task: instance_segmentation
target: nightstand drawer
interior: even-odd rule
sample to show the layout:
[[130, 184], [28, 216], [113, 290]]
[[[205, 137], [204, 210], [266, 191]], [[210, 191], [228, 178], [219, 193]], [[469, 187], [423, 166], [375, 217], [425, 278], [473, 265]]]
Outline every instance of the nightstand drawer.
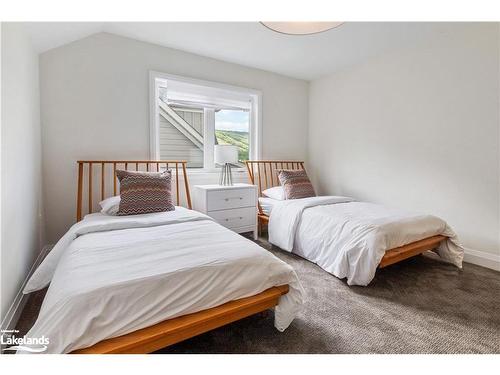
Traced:
[[250, 226], [255, 225], [256, 221], [256, 211], [255, 207], [249, 207], [245, 208], [232, 209], [219, 211], [212, 211], [207, 213], [210, 217], [214, 218], [218, 223], [228, 228], [234, 228], [246, 226]]
[[[256, 193], [255, 189], [244, 188], [242, 189], [220, 190], [208, 191], [207, 202], [207, 211], [221, 210], [237, 208], [244, 207], [256, 207]], [[255, 210], [254, 208], [251, 209]]]

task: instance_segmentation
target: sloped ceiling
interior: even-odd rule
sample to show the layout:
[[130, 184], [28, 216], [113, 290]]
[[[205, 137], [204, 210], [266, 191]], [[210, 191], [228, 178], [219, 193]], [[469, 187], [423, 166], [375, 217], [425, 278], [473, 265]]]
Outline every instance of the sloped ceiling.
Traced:
[[318, 34], [302, 36], [294, 36], [281, 34], [271, 31], [258, 22], [161, 22], [111, 23], [99, 22], [81, 23], [42, 22], [25, 24], [31, 36], [36, 49], [41, 53], [98, 32], [107, 32], [234, 63], [274, 72], [301, 79], [312, 80], [381, 53], [395, 49], [408, 47], [415, 43], [421, 43], [442, 33], [452, 32], [457, 23], [396, 23], [348, 22], [337, 28]]

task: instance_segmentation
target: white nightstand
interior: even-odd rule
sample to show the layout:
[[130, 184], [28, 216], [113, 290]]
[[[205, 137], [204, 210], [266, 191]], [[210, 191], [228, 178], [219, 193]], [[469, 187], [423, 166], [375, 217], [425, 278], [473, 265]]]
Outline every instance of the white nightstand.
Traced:
[[193, 190], [193, 208], [198, 211], [206, 214], [211, 217], [220, 224], [238, 233], [253, 232], [254, 239], [257, 239], [257, 187], [254, 185], [239, 183], [232, 186], [210, 185], [194, 185]]

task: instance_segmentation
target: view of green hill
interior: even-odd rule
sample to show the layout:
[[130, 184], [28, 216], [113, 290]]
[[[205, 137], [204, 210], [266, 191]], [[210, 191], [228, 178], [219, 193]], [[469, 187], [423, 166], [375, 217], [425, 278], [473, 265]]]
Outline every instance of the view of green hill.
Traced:
[[248, 142], [248, 132], [243, 132], [223, 130], [215, 130], [217, 140], [218, 144], [223, 144], [234, 145], [238, 147], [238, 155], [239, 161], [244, 161], [248, 160], [249, 153]]

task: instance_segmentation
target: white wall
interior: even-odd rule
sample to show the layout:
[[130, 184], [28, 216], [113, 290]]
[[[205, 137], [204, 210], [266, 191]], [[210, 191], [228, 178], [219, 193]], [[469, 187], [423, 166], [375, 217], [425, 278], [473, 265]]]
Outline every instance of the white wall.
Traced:
[[105, 33], [101, 33], [49, 51], [40, 56], [41, 106], [43, 134], [43, 170], [45, 178], [45, 197], [48, 240], [53, 243], [75, 221], [76, 190], [76, 159], [120, 159], [149, 158], [149, 70], [208, 80], [260, 90], [263, 94], [263, 158], [305, 158], [307, 150], [308, 90], [307, 82], [208, 58]]
[[321, 192], [348, 196], [398, 207], [435, 214], [447, 220], [458, 233], [465, 246], [470, 249], [485, 252], [480, 254], [490, 260], [500, 260], [499, 219], [499, 35], [498, 24], [457, 24], [453, 33], [439, 36], [427, 44], [414, 46], [369, 60], [362, 64], [315, 81], [310, 84], [310, 116], [309, 143], [311, 171]]
[[41, 150], [38, 57], [21, 25], [9, 23], [2, 23], [1, 36], [1, 78], [1, 103], [2, 109], [1, 124], [1, 218], [1, 318], [4, 318], [41, 248], [44, 238], [41, 199]]

